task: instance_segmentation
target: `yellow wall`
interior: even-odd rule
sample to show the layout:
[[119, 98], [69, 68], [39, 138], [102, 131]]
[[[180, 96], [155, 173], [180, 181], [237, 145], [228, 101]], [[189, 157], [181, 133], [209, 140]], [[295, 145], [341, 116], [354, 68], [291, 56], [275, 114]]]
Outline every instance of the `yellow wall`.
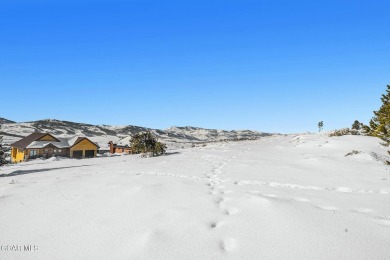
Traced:
[[93, 143], [89, 141], [86, 139], [83, 140], [74, 146], [70, 148], [70, 156], [72, 159], [73, 155], [73, 151], [78, 150], [82, 150], [83, 152], [82, 158], [83, 157], [84, 159], [85, 155], [85, 150], [94, 150], [94, 155], [96, 158], [97, 152], [97, 146]]
[[23, 161], [24, 161], [25, 156], [25, 152], [21, 150], [14, 147], [12, 147], [11, 156], [11, 162], [13, 163], [17, 163]]
[[50, 135], [48, 134], [44, 136], [37, 140], [42, 141], [55, 141], [57, 140]]

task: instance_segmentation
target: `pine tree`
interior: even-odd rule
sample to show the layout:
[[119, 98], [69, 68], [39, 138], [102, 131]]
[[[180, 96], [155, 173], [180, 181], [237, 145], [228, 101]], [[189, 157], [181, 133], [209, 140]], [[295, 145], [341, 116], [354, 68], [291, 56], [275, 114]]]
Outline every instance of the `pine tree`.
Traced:
[[136, 134], [131, 138], [130, 143], [132, 150], [133, 153], [149, 153], [153, 156], [163, 154], [165, 154], [166, 149], [166, 145], [160, 142], [158, 142], [157, 137], [153, 135], [150, 131], [145, 131], [147, 132], [141, 132]]
[[362, 126], [362, 123], [361, 123], [357, 120], [356, 119], [352, 125], [352, 129], [357, 130], [361, 130]]
[[320, 121], [318, 124], [319, 132], [321, 132], [321, 130], [322, 130], [324, 125], [323, 122], [324, 121]]
[[4, 150], [3, 152], [2, 144], [1, 144], [3, 140], [3, 136], [0, 136], [0, 166], [1, 166], [7, 163], [5, 159], [5, 155], [6, 157]]
[[371, 128], [369, 126], [362, 124], [362, 128], [361, 133], [364, 135], [370, 135], [371, 131]]
[[386, 94], [383, 94], [381, 100], [382, 101], [382, 105], [378, 111], [374, 111], [374, 117], [370, 120], [369, 135], [381, 138], [384, 142], [383, 141], [383, 145], [388, 146], [390, 145], [390, 85], [387, 85], [387, 87]]
[[[6, 155], [3, 149], [2, 144], [3, 140], [3, 136], [0, 135], [0, 166], [1, 166], [7, 163], [6, 158], [5, 160]], [[0, 128], [1, 130], [1, 126], [0, 124]]]
[[[381, 96], [382, 105], [378, 111], [374, 111], [374, 117], [370, 121], [370, 126], [365, 128], [369, 135], [377, 137], [384, 141], [381, 144], [387, 147], [390, 145], [390, 85], [387, 85], [386, 93]], [[390, 164], [390, 161], [386, 161], [387, 164]], [[390, 151], [387, 152], [390, 154]]]

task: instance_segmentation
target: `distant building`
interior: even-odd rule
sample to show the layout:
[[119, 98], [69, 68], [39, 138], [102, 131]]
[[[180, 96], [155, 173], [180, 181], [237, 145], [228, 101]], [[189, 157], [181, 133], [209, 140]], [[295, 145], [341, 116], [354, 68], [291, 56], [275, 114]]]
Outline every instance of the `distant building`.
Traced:
[[37, 158], [41, 157], [45, 158], [49, 158], [53, 156], [58, 156], [74, 158], [89, 158], [96, 157], [99, 146], [86, 137], [61, 138], [57, 138], [48, 133], [33, 133], [16, 142], [11, 145], [11, 162], [15, 163], [25, 161], [29, 159]]
[[132, 149], [130, 145], [131, 136], [129, 136], [119, 140], [117, 143], [113, 143], [111, 140], [109, 143], [110, 153], [114, 154], [115, 153], [121, 153], [132, 154]]

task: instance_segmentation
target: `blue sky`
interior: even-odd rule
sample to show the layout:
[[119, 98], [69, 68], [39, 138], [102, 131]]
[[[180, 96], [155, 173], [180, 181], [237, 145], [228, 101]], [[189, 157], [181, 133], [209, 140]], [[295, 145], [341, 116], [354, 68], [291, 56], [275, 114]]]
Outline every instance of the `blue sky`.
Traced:
[[0, 83], [2, 108], [0, 116], [17, 121], [27, 121], [50, 118], [97, 124], [138, 125], [156, 128], [187, 125], [223, 129], [252, 129], [262, 131], [287, 133], [292, 132], [316, 131], [318, 121], [323, 120], [327, 130], [350, 126], [355, 119], [367, 123], [372, 116], [372, 111], [379, 108], [381, 95], [390, 83], [390, 1], [334, 1], [280, 1], [276, 0], [218, 1], [176, 1], [132, 0], [124, 1], [84, 0], [50, 1], [46, 0], [26, 1], [2, 0], [0, 5]]

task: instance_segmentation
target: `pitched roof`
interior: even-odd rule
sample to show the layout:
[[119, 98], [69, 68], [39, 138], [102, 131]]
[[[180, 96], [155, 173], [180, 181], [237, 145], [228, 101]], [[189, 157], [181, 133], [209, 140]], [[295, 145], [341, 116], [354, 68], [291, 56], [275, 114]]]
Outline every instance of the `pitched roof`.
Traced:
[[59, 138], [59, 142], [49, 141], [34, 141], [25, 148], [32, 149], [41, 149], [47, 147], [48, 145], [52, 145], [59, 149], [64, 148], [68, 148], [70, 147], [69, 142], [69, 140], [65, 138]]
[[70, 144], [72, 148], [74, 146], [85, 139], [87, 140], [99, 148], [100, 148], [98, 144], [92, 141], [86, 137], [79, 137], [74, 141], [73, 145], [71, 142]]
[[[95, 145], [99, 148], [100, 148], [98, 144], [85, 137], [75, 137], [77, 136], [70, 138], [58, 138], [58, 139], [47, 133], [33, 133], [26, 137], [25, 137], [11, 145], [13, 147], [15, 147], [23, 150], [27, 148], [37, 149], [39, 148], [43, 148], [50, 144], [53, 145], [58, 148], [69, 148], [77, 144], [83, 140], [86, 139]], [[58, 141], [37, 141], [41, 138], [46, 135], [50, 135]]]
[[71, 145], [73, 146], [77, 144], [83, 140], [84, 140], [85, 137], [77, 137], [77, 138], [73, 144]]
[[48, 134], [46, 133], [33, 133], [28, 136], [27, 136], [16, 142], [11, 145], [13, 147], [15, 147], [23, 150], [29, 145], [33, 142], [43, 137], [44, 136]]
[[132, 137], [133, 136], [128, 136], [126, 137], [125, 137], [119, 140], [116, 144], [118, 146], [130, 146], [130, 141]]

